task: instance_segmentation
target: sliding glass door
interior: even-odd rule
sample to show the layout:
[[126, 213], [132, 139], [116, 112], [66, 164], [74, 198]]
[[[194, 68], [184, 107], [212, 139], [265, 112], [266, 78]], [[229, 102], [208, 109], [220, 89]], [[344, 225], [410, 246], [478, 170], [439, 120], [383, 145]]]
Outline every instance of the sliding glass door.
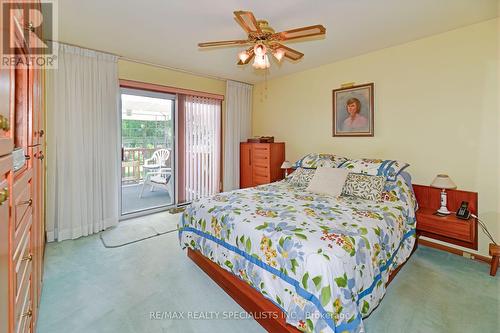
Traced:
[[121, 121], [122, 127], [121, 142], [121, 209], [122, 215], [141, 212], [147, 212], [175, 204], [175, 111], [175, 95], [135, 89], [121, 88]]

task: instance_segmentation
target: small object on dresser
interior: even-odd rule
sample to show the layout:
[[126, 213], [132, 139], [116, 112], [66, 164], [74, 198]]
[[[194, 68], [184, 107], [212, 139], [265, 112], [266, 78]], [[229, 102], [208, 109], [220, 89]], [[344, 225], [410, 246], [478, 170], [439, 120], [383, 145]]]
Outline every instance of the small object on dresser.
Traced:
[[437, 210], [436, 215], [446, 216], [450, 214], [450, 212], [447, 208], [447, 198], [446, 189], [456, 189], [456, 185], [455, 184], [448, 175], [442, 174], [438, 174], [431, 184], [431, 187], [439, 188], [442, 190], [441, 193], [441, 207]]
[[263, 136], [259, 137], [255, 137], [247, 139], [247, 142], [252, 143], [274, 143], [274, 137], [272, 136]]

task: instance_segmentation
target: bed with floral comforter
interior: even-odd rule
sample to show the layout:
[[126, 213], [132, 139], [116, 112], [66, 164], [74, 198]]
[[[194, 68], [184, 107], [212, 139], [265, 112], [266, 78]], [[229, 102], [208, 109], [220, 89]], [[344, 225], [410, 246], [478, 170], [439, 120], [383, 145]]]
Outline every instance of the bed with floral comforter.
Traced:
[[390, 273], [410, 256], [415, 240], [415, 199], [411, 188], [400, 174], [395, 181], [386, 182], [383, 201], [377, 202], [347, 197], [336, 198], [307, 192], [304, 187], [293, 187], [286, 180], [252, 188], [223, 193], [194, 202], [183, 214], [179, 234], [181, 247], [195, 249], [217, 264], [245, 281], [282, 309], [288, 318], [286, 322], [306, 332], [363, 332], [362, 318], [368, 315], [378, 304], [384, 295]]

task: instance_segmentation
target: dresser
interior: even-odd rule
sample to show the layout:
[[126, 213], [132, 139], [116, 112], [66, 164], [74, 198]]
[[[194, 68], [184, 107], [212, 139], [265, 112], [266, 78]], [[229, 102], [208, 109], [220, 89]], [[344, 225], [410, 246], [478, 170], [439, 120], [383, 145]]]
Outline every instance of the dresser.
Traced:
[[[44, 233], [44, 178], [44, 151], [42, 70], [18, 64], [16, 68], [1, 68], [0, 73], [0, 333], [9, 332], [33, 332], [38, 314], [43, 267], [43, 257], [45, 240]], [[16, 43], [20, 48], [18, 57], [30, 57], [30, 52], [26, 45], [22, 32], [16, 30], [14, 34]], [[20, 28], [29, 23], [29, 19], [22, 16], [27, 12], [20, 9], [28, 4], [18, 2], [19, 10], [14, 12]], [[15, 148], [27, 159], [14, 169], [13, 154]], [[30, 6], [38, 6], [31, 1]]]
[[285, 143], [281, 142], [276, 143], [240, 143], [240, 188], [246, 188], [269, 183], [280, 180], [284, 178], [284, 171], [280, 168], [285, 159]]

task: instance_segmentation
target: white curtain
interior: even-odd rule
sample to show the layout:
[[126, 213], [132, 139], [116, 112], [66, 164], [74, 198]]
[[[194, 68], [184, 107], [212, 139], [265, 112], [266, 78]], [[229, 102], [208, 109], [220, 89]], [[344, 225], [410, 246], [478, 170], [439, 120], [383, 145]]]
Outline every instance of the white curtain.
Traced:
[[253, 86], [248, 84], [228, 80], [226, 87], [226, 105], [224, 135], [224, 176], [223, 180], [224, 192], [240, 188], [239, 187], [240, 142], [246, 141], [247, 138], [251, 137], [252, 113], [252, 94]]
[[46, 228], [48, 241], [72, 239], [93, 234], [117, 223], [119, 215], [118, 191], [119, 183], [119, 115], [118, 111], [119, 99], [119, 87], [117, 61], [116, 56], [71, 46], [59, 44], [57, 69], [47, 71], [47, 202], [47, 213]]

